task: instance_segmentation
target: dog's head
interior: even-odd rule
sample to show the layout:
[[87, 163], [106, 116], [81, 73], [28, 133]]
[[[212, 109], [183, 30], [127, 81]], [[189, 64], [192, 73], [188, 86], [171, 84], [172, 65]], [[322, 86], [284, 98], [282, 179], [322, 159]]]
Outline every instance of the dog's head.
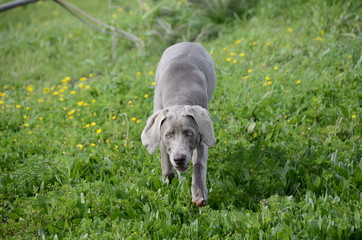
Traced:
[[208, 146], [210, 147], [214, 145], [216, 141], [213, 130], [212, 123], [207, 110], [199, 106], [178, 106], [158, 111], [150, 116], [144, 129], [141, 136], [142, 143], [147, 149], [150, 154], [154, 153], [156, 151], [159, 144], [166, 149], [172, 164], [178, 171], [185, 171], [189, 166], [193, 152], [197, 146], [202, 141]]

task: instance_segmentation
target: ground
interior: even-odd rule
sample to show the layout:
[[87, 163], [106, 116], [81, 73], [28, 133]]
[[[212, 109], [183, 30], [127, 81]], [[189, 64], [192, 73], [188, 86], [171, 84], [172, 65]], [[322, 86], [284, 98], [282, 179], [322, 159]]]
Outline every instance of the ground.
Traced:
[[[88, 27], [52, 1], [43, 1], [1, 13], [0, 37], [0, 235], [2, 239], [225, 239], [359, 239], [362, 235], [362, 161], [362, 103], [361, 4], [356, 1], [302, 1], [260, 0], [237, 13], [229, 14], [229, 8], [199, 8], [195, 1], [91, 1], [70, 1], [97, 19], [136, 35], [143, 41], [139, 46], [121, 37], [106, 35]], [[140, 134], [152, 109], [155, 69], [163, 50], [171, 44], [182, 40], [197, 41], [205, 47], [214, 58], [218, 84], [209, 108], [218, 144], [209, 150], [208, 173], [209, 201], [207, 207], [199, 208], [191, 204], [191, 170], [170, 184], [161, 177], [160, 154], [149, 155], [140, 140]], [[224, 1], [209, 1], [211, 5]]]

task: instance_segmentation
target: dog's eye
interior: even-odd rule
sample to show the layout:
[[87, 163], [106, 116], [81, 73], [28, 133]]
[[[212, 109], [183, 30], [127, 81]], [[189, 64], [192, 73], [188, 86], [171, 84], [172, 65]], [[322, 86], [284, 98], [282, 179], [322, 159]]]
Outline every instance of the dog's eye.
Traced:
[[193, 134], [193, 132], [188, 130], [187, 130], [183, 133], [187, 136], [192, 136]]
[[164, 135], [168, 138], [171, 138], [172, 136], [172, 134], [171, 133], [167, 133]]

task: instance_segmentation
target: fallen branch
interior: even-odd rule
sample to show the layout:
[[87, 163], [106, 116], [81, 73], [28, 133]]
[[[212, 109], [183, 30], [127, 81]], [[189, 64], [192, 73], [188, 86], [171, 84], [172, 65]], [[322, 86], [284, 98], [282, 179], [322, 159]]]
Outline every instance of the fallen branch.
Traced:
[[[94, 18], [74, 5], [66, 1], [60, 0], [53, 0], [57, 3], [71, 14], [84, 23], [90, 27], [96, 30], [101, 32], [112, 36], [116, 35], [120, 35], [124, 38], [133, 42], [139, 47], [143, 45], [143, 42], [139, 38], [132, 34], [114, 27]], [[39, 0], [19, 0], [0, 5], [0, 12], [8, 10], [13, 8], [31, 3], [37, 2]], [[81, 14], [84, 18], [80, 17]], [[97, 26], [100, 25], [101, 27]]]
[[39, 0], [17, 0], [19, 1], [15, 1], [7, 3], [0, 5], [0, 12], [4, 11], [20, 6], [25, 5], [30, 3], [34, 3], [38, 1]]
[[[121, 35], [126, 39], [136, 43], [137, 46], [141, 46], [142, 42], [139, 38], [132, 34], [122, 30], [116, 28], [112, 26], [108, 25], [101, 21], [94, 18], [74, 5], [68, 2], [61, 0], [53, 0], [60, 5], [73, 15], [86, 24], [90, 27], [109, 35], [114, 35], [114, 33], [120, 34]], [[93, 23], [90, 22], [84, 19], [77, 15], [74, 11], [76, 11], [77, 12], [93, 22]], [[104, 29], [100, 28], [96, 25], [95, 24], [101, 25]], [[74, 10], [73, 12], [72, 9]]]

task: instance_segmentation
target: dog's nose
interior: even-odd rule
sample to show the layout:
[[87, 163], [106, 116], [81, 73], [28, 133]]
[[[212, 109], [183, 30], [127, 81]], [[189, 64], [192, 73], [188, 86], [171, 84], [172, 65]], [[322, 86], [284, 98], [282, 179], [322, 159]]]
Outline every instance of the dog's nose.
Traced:
[[174, 162], [178, 165], [183, 165], [186, 159], [186, 155], [181, 154], [179, 155], [174, 156]]

